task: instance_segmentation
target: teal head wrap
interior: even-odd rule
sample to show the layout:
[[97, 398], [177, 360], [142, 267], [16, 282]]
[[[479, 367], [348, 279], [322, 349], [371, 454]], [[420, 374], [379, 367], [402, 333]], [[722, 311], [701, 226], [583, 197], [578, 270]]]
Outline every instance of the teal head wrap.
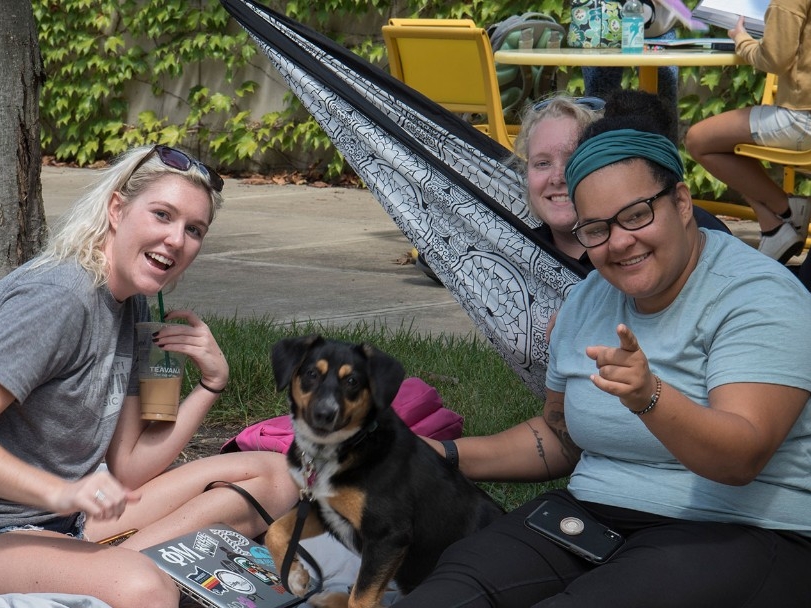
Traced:
[[641, 158], [649, 160], [671, 171], [678, 176], [679, 181], [683, 181], [684, 167], [676, 146], [667, 138], [658, 134], [630, 129], [620, 129], [604, 132], [583, 142], [570, 157], [565, 169], [565, 176], [570, 197], [574, 201], [574, 192], [578, 184], [586, 177], [599, 169], [626, 159]]

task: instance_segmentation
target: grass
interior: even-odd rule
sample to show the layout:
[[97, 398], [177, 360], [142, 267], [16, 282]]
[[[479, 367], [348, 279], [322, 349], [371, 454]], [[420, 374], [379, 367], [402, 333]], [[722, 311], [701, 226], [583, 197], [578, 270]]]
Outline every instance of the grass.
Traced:
[[[291, 325], [274, 323], [271, 319], [243, 319], [210, 317], [205, 319], [219, 343], [230, 365], [231, 372], [228, 389], [209, 414], [207, 422], [213, 424], [245, 426], [287, 412], [286, 396], [275, 389], [270, 358], [270, 346], [281, 338], [318, 333], [328, 337], [354, 342], [368, 342], [400, 360], [409, 376], [417, 376], [437, 389], [447, 407], [465, 416], [464, 435], [479, 435], [495, 433], [529, 418], [539, 412], [542, 404], [485, 340], [477, 337], [433, 336], [425, 337], [404, 326], [395, 330], [363, 323], [343, 328], [326, 328], [318, 324], [306, 323]], [[511, 509], [540, 493], [548, 484], [517, 484], [488, 483], [481, 486], [506, 508]], [[190, 390], [199, 377], [197, 370], [191, 365], [184, 389]]]

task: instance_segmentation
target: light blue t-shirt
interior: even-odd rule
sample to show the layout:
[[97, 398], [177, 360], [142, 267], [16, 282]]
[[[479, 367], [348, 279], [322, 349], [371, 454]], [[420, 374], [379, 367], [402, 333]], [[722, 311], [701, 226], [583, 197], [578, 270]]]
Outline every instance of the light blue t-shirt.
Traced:
[[583, 453], [570, 479], [569, 490], [579, 499], [684, 519], [735, 522], [767, 528], [793, 530], [811, 536], [811, 409], [808, 404], [777, 452], [755, 480], [744, 486], [731, 486], [711, 481], [688, 471], [618, 399], [596, 388], [589, 378], [597, 365], [584, 354], [587, 345], [619, 345], [615, 327], [622, 322], [634, 332], [654, 374], [694, 401], [706, 406], [710, 389], [729, 383], [774, 383], [811, 390], [811, 295], [788, 270], [730, 235], [703, 230], [707, 240], [697, 266], [677, 298], [666, 309], [654, 314], [640, 314], [632, 301], [595, 272], [574, 287], [560, 311], [552, 336], [546, 384], [551, 390], [565, 393], [565, 414], [568, 431]]

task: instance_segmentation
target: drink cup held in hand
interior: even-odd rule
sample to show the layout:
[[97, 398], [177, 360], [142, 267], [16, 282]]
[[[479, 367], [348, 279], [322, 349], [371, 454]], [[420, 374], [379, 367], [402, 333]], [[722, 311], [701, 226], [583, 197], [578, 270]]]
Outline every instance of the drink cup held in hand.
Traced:
[[177, 417], [181, 385], [185, 366], [185, 355], [163, 350], [153, 343], [152, 335], [167, 324], [157, 322], [136, 323], [137, 349], [139, 360], [139, 374], [141, 417], [146, 420], [175, 421]]

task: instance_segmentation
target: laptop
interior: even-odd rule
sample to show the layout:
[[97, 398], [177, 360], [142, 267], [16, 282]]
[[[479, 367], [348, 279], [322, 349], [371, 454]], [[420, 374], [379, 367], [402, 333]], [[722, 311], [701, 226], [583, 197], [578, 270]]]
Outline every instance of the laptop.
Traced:
[[670, 48], [678, 50], [698, 49], [705, 50], [713, 50], [730, 52], [734, 52], [735, 48], [735, 44], [731, 39], [725, 38], [699, 37], [701, 38], [688, 38], [672, 39], [650, 38], [645, 39], [646, 46]]
[[297, 605], [306, 600], [285, 591], [280, 576], [267, 548], [244, 536], [227, 525], [215, 524], [140, 551], [155, 561], [160, 568], [172, 577], [181, 591], [206, 608], [283, 608]]

